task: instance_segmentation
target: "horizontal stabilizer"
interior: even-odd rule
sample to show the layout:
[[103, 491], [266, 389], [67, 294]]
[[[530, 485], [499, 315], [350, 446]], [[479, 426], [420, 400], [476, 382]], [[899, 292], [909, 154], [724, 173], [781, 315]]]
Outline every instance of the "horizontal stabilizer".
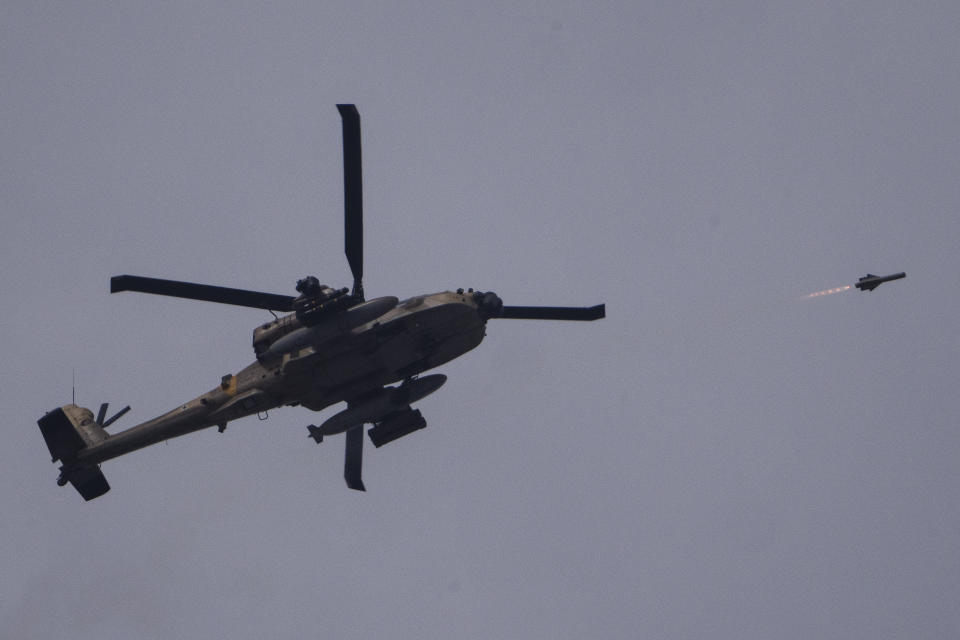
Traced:
[[111, 489], [104, 475], [98, 467], [78, 467], [69, 472], [66, 479], [78, 491], [85, 501], [89, 501], [104, 494]]
[[[101, 442], [108, 437], [102, 426], [96, 423], [90, 410], [71, 404], [52, 410], [37, 421], [53, 461], [60, 460], [63, 464], [58, 482], [61, 487], [69, 481], [85, 500], [89, 501], [109, 491], [110, 487], [98, 466], [85, 466], [77, 462], [77, 454], [83, 449]], [[107, 407], [102, 407], [99, 413], [104, 415]]]

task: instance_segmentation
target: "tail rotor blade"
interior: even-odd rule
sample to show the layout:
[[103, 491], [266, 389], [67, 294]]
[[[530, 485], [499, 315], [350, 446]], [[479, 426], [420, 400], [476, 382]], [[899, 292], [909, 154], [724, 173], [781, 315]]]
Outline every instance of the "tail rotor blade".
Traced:
[[[128, 405], [101, 424], [102, 428], [107, 428], [125, 414], [130, 411], [131, 407]], [[102, 409], [107, 405], [105, 404], [100, 408]]]
[[345, 251], [354, 279], [353, 295], [363, 301], [363, 210], [360, 117], [356, 106], [352, 104], [338, 104], [337, 107], [342, 119], [343, 151], [344, 161]]
[[129, 405], [125, 407], [108, 419], [106, 421], [105, 418], [109, 404], [105, 402], [100, 405], [95, 422], [98, 425], [103, 428], [107, 428], [131, 409]]
[[535, 306], [504, 306], [497, 317], [507, 319], [563, 320], [582, 321], [591, 321], [605, 318], [605, 304], [601, 304], [590, 307], [557, 307]]

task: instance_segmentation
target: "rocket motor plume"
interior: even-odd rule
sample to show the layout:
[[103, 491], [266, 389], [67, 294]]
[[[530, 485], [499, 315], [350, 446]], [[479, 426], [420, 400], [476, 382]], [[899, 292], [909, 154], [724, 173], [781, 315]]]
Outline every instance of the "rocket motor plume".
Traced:
[[802, 300], [803, 299], [807, 299], [840, 293], [851, 289], [851, 285], [847, 285], [845, 286], [839, 287], [820, 291], [803, 296]]

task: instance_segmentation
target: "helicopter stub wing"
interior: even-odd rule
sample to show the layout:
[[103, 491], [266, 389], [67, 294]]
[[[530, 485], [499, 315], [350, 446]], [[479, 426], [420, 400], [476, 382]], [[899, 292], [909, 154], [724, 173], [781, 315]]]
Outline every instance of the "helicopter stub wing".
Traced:
[[325, 436], [345, 432], [344, 477], [349, 488], [361, 491], [366, 491], [362, 479], [363, 439], [365, 423], [375, 425], [368, 432], [371, 441], [377, 448], [420, 429], [425, 428], [426, 422], [420, 411], [411, 408], [410, 404], [430, 394], [444, 384], [447, 377], [439, 373], [407, 381], [399, 387], [388, 387], [377, 390], [348, 405], [347, 409], [331, 417], [319, 427], [307, 425], [308, 436], [320, 445]]

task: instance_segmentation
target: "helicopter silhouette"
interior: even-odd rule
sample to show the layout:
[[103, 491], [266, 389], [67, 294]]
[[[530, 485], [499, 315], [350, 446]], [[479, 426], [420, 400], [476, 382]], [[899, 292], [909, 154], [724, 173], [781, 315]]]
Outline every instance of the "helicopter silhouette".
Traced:
[[510, 319], [592, 321], [605, 317], [605, 304], [582, 307], [508, 306], [495, 293], [463, 289], [415, 296], [402, 301], [392, 295], [366, 300], [363, 287], [363, 220], [360, 117], [354, 104], [338, 104], [343, 134], [345, 254], [353, 277], [353, 288], [332, 289], [311, 275], [296, 282], [297, 296], [130, 275], [111, 277], [111, 292], [132, 291], [257, 308], [286, 314], [253, 329], [254, 362], [237, 373], [225, 375], [217, 387], [162, 415], [112, 435], [105, 430], [130, 408], [106, 419], [108, 404], [102, 404], [95, 418], [91, 410], [70, 403], [47, 413], [37, 421], [54, 462], [61, 462], [58, 485], [72, 484], [86, 501], [99, 497], [111, 489], [98, 465], [112, 458], [188, 433], [215, 426], [222, 432], [230, 421], [288, 404], [318, 411], [344, 401], [348, 407], [319, 425], [308, 425], [308, 436], [319, 444], [327, 436], [345, 433], [344, 477], [349, 488], [364, 491], [362, 476], [364, 426], [371, 423], [368, 436], [377, 448], [427, 426], [425, 418], [410, 405], [441, 387], [447, 379], [443, 374], [419, 375], [474, 349], [483, 340], [488, 320]]

